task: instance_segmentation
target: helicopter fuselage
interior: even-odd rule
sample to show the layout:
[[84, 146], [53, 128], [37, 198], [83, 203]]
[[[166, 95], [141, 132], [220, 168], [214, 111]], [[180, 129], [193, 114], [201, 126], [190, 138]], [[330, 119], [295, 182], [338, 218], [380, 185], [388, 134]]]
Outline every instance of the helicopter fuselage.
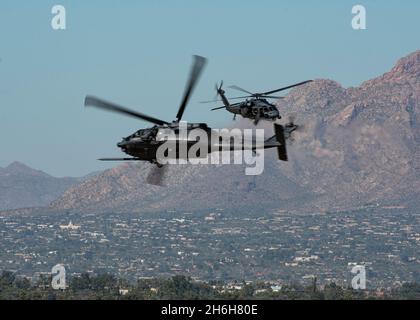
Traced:
[[[225, 95], [225, 91], [222, 89], [223, 81], [221, 81], [220, 85], [216, 84], [215, 88], [218, 95], [223, 103], [223, 106], [210, 109], [213, 110], [218, 110], [225, 109], [234, 114], [234, 120], [236, 119], [236, 115], [239, 114], [243, 117], [254, 120], [254, 124], [257, 125], [260, 120], [272, 120], [281, 119], [279, 112], [275, 105], [267, 101], [266, 98], [273, 99], [282, 99], [282, 96], [273, 96], [272, 94], [305, 84], [311, 82], [311, 80], [301, 82], [278, 89], [260, 93], [253, 93], [235, 85], [229, 87], [239, 91], [244, 92], [249, 95], [239, 97], [229, 98]], [[245, 99], [247, 100], [237, 103], [230, 103], [229, 99]], [[215, 102], [220, 100], [214, 100], [212, 101], [204, 101], [203, 103]]]
[[243, 102], [233, 104], [226, 106], [226, 110], [234, 114], [238, 114], [245, 118], [254, 119], [258, 118], [261, 119], [274, 120], [281, 119], [279, 112], [275, 105], [271, 104], [267, 100], [263, 99], [259, 99], [255, 98], [256, 99], [250, 99]]
[[252, 150], [270, 148], [279, 146], [278, 141], [258, 140], [255, 135], [245, 137], [242, 133], [230, 131], [222, 131], [210, 128], [204, 123], [189, 123], [184, 127], [173, 124], [153, 127], [139, 130], [121, 141], [117, 145], [123, 152], [133, 157], [133, 160], [139, 160], [148, 161], [154, 163], [159, 163], [157, 155], [158, 149], [165, 143], [169, 143], [170, 149], [174, 148], [175, 152], [165, 154], [165, 157], [176, 159], [187, 159], [190, 154], [190, 150], [193, 146], [200, 151], [192, 156], [195, 158], [205, 158], [212, 152], [230, 151], [239, 150]]

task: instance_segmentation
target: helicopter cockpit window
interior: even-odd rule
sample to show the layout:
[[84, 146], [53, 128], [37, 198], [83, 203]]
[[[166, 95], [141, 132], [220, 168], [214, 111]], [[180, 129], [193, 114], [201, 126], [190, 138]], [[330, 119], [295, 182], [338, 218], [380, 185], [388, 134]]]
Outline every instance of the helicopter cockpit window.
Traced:
[[161, 135], [166, 135], [166, 136], [170, 135], [174, 133], [174, 130], [173, 130], [169, 128], [160, 128], [158, 134]]

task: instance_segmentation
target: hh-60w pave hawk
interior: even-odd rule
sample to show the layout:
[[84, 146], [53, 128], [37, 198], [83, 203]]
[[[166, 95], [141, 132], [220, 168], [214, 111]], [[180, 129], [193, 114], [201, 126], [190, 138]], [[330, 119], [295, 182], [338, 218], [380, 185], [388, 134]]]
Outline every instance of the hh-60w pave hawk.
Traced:
[[[201, 103], [209, 103], [221, 101], [224, 105], [220, 107], [213, 108], [212, 110], [226, 109], [228, 111], [234, 114], [234, 120], [236, 119], [236, 115], [240, 114], [243, 118], [247, 118], [254, 120], [254, 124], [257, 125], [260, 119], [270, 120], [274, 121], [281, 118], [278, 110], [274, 104], [268, 102], [266, 98], [277, 99], [281, 99], [284, 97], [278, 96], [273, 96], [272, 94], [292, 88], [311, 82], [313, 80], [309, 80], [302, 82], [278, 89], [261, 93], [252, 93], [249, 91], [235, 85], [228, 87], [248, 94], [247, 96], [228, 98], [226, 97], [225, 92], [222, 88], [223, 84], [223, 80], [219, 87], [216, 83], [216, 91], [221, 100], [204, 101]], [[231, 104], [229, 101], [236, 99], [247, 99], [244, 101]]]
[[[189, 140], [189, 136], [184, 135], [180, 136], [180, 123], [186, 107], [200, 75], [206, 62], [205, 58], [198, 56], [194, 56], [194, 61], [184, 94], [175, 120], [170, 122], [155, 118], [139, 112], [134, 111], [110, 102], [91, 96], [87, 96], [85, 100], [85, 106], [91, 106], [137, 118], [154, 124], [154, 126], [149, 128], [141, 129], [121, 141], [116, 145], [124, 152], [132, 157], [126, 158], [103, 158], [98, 160], [105, 161], [147, 161], [157, 165], [155, 168], [160, 168], [164, 165], [159, 161], [157, 155], [158, 148], [165, 142], [158, 137], [162, 135], [167, 136], [169, 130], [175, 133], [173, 142], [177, 145], [181, 143], [187, 144], [188, 150], [192, 146], [200, 142], [201, 139], [195, 139]], [[287, 161], [286, 143], [285, 140], [297, 126], [286, 126], [285, 128], [278, 124], [274, 124], [275, 135], [267, 140], [263, 140], [263, 144], [255, 145], [255, 138], [248, 142], [243, 138], [239, 144], [230, 144], [229, 149], [226, 149], [219, 139], [211, 139], [214, 133], [212, 129], [208, 127], [206, 123], [187, 123], [186, 128], [188, 132], [194, 129], [201, 129], [206, 132], [208, 138], [204, 147], [209, 153], [213, 151], [228, 150], [252, 150], [270, 148], [277, 148], [278, 152], [278, 157], [280, 160]], [[149, 183], [161, 185], [161, 177], [163, 177], [163, 171], [155, 169], [149, 175]], [[182, 155], [177, 151], [174, 155], [176, 159], [181, 159]], [[199, 155], [200, 158], [206, 155]]]

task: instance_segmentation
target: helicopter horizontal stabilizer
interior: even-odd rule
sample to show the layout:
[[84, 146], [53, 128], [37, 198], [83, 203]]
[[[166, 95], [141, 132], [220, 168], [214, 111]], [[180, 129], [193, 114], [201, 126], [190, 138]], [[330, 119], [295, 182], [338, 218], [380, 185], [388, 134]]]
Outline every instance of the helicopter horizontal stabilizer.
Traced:
[[101, 161], [139, 161], [142, 159], [136, 158], [101, 158], [97, 160]]

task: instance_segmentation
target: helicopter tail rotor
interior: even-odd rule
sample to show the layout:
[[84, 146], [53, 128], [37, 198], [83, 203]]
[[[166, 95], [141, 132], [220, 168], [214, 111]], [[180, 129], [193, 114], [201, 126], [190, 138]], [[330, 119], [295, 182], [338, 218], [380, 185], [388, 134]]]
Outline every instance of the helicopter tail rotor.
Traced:
[[292, 133], [296, 131], [300, 131], [304, 128], [302, 127], [304, 126], [295, 124], [295, 117], [297, 117], [293, 114], [288, 116], [288, 122], [286, 123], [284, 128], [285, 134], [286, 139], [290, 139], [290, 141], [294, 142], [294, 138], [292, 134]]
[[228, 100], [225, 95], [225, 91], [223, 88], [223, 80], [221, 80], [220, 84], [216, 83], [215, 86], [216, 95], [214, 96], [213, 100], [205, 101], [203, 101], [199, 102], [204, 104], [208, 103], [223, 102], [224, 106], [211, 109], [211, 110], [215, 110], [222, 109], [229, 105], [230, 104]]
[[217, 96], [225, 93], [226, 92], [222, 89], [223, 85], [223, 81], [222, 79], [219, 86], [216, 82], [216, 99], [217, 97]]
[[226, 107], [230, 106], [230, 101], [229, 103], [227, 96], [226, 98], [225, 91], [222, 89], [223, 85], [223, 79], [220, 84], [220, 86], [216, 86], [217, 94], [220, 98], [223, 103], [224, 107]]

